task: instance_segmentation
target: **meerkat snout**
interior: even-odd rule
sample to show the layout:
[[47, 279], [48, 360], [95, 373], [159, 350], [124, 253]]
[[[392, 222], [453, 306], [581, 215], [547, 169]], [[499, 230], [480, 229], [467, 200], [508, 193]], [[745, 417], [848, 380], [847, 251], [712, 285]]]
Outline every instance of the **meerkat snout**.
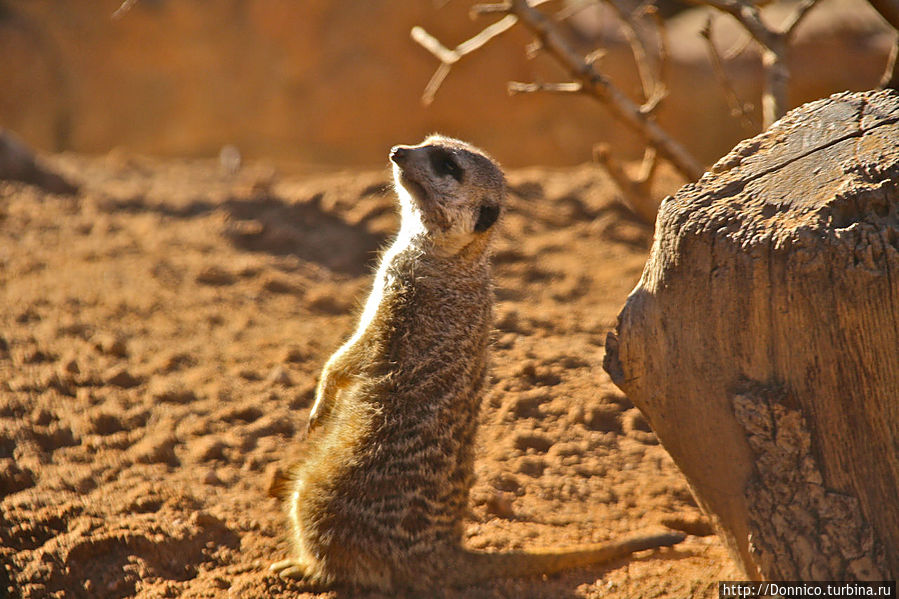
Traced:
[[391, 150], [389, 154], [389, 159], [393, 162], [399, 165], [403, 162], [405, 158], [408, 154], [408, 148], [403, 146], [394, 146]]

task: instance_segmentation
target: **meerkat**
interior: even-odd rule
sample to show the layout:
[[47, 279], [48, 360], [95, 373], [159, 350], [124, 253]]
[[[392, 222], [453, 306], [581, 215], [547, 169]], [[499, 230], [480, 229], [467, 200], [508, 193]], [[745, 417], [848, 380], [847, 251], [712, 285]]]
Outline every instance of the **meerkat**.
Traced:
[[479, 149], [454, 139], [433, 135], [417, 146], [396, 146], [389, 152], [401, 211], [401, 227], [394, 242], [383, 254], [355, 333], [326, 361], [310, 415], [305, 459], [290, 470], [282, 487], [295, 555], [270, 566], [284, 577], [301, 579], [314, 586], [350, 585], [387, 591], [469, 585], [485, 579], [547, 574], [619, 558], [634, 552], [679, 543], [685, 536], [676, 532], [630, 538], [620, 542], [541, 552], [480, 553], [463, 548], [463, 524], [474, 476], [474, 446], [480, 404], [488, 370], [493, 298], [489, 246], [507, 194], [504, 174], [496, 162]]

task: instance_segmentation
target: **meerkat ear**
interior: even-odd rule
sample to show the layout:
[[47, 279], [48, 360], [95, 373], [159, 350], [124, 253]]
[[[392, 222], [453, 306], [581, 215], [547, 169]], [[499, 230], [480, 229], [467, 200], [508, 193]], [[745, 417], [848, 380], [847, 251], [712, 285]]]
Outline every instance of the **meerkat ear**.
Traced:
[[477, 220], [474, 227], [474, 232], [483, 232], [490, 228], [495, 223], [498, 218], [500, 213], [500, 209], [498, 205], [484, 203], [480, 207]]

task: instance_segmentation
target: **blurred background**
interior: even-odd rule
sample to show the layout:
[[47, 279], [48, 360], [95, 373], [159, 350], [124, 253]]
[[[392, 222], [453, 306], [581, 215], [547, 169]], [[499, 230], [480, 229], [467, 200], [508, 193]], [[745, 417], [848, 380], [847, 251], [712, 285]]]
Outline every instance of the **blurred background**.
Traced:
[[[615, 122], [604, 106], [578, 95], [529, 94], [509, 97], [505, 87], [508, 80], [554, 82], [568, 78], [545, 53], [529, 59], [523, 49], [532, 39], [520, 25], [457, 64], [429, 108], [419, 98], [438, 61], [410, 39], [410, 29], [418, 24], [450, 47], [474, 35], [496, 17], [469, 18], [470, 1], [247, 0], [140, 0], [117, 20], [112, 17], [121, 0], [0, 0], [0, 123], [40, 150], [105, 153], [115, 149], [155, 155], [216, 156], [225, 144], [234, 144], [244, 157], [308, 166], [384, 165], [390, 145], [415, 142], [434, 130], [461, 137], [490, 149], [506, 166], [574, 164], [590, 160], [592, 144], [610, 141], [621, 158], [638, 158], [642, 141]], [[745, 49], [744, 33], [727, 16], [715, 16], [714, 39], [722, 52], [734, 51], [726, 65], [740, 97], [756, 106], [754, 130], [746, 130], [729, 112], [699, 33], [708, 9], [668, 4], [665, 8], [670, 45], [669, 92], [658, 120], [703, 161], [710, 164], [741, 139], [757, 133], [761, 72], [757, 52]], [[875, 88], [895, 35], [865, 0], [823, 0], [802, 25], [792, 47], [790, 101], [792, 106], [839, 91]], [[585, 53], [602, 47], [601, 69], [635, 99], [639, 88], [632, 57], [614, 19], [598, 4], [571, 0], [566, 8], [575, 14], [565, 25]], [[791, 9], [790, 3], [777, 3], [765, 14], [771, 24], [779, 23]]]
[[[620, 162], [641, 159], [644, 143], [598, 102], [578, 94], [507, 94], [507, 82], [565, 82], [570, 78], [544, 51], [527, 57], [533, 40], [521, 23], [455, 64], [429, 108], [420, 99], [439, 62], [409, 35], [418, 25], [451, 49], [501, 17], [468, 18], [474, 0], [140, 0], [114, 18], [122, 0], [0, 0], [0, 597], [135, 599], [233, 597], [296, 598], [300, 591], [267, 570], [291, 551], [282, 507], [265, 492], [298, 455], [321, 367], [355, 325], [377, 255], [399, 225], [386, 154], [394, 143], [415, 143], [436, 130], [486, 148], [507, 167], [510, 194], [495, 241], [496, 318], [493, 373], [483, 403], [466, 545], [490, 551], [578, 545], [666, 527], [690, 533], [678, 549], [542, 579], [500, 579], [440, 596], [450, 598], [491, 597], [716, 598], [718, 580], [745, 579], [647, 420], [603, 370], [606, 341], [647, 260], [659, 194], [673, 193], [684, 181], [666, 164], [653, 185], [622, 185], [592, 159], [594, 144], [605, 143]], [[665, 80], [670, 92], [656, 114], [662, 125], [706, 166], [758, 130], [762, 72], [758, 53], [732, 18], [715, 13], [712, 32], [737, 96], [753, 105], [744, 123], [733, 117], [700, 33], [711, 12], [659, 0], [670, 53]], [[822, 0], [801, 24], [791, 46], [789, 104], [877, 86], [897, 35], [864, 0]], [[597, 52], [597, 67], [638, 104], [643, 90], [622, 26], [605, 1], [555, 0], [538, 6], [543, 15], [567, 14], [560, 31], [584, 55]], [[779, 27], [798, 5], [780, 0], [762, 8], [767, 23]], [[644, 0], [617, 0], [628, 11]]]

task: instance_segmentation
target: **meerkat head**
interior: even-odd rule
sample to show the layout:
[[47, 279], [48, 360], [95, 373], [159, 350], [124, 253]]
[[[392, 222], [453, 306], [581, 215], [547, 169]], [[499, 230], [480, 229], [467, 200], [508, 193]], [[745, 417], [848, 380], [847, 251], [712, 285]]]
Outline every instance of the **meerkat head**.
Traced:
[[485, 245], [502, 211], [506, 193], [505, 177], [499, 165], [481, 150], [461, 141], [433, 134], [420, 144], [413, 146], [395, 146], [390, 153], [396, 187], [402, 210], [403, 227], [415, 226], [431, 238], [436, 246], [450, 253], [457, 253], [474, 242], [483, 241]]

